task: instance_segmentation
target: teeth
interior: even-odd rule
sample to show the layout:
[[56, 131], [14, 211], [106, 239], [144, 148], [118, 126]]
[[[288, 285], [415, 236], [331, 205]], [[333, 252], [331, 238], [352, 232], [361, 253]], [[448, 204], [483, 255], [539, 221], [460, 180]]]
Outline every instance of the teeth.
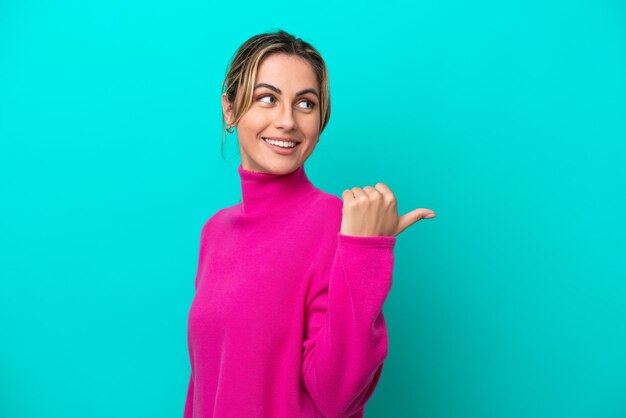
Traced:
[[296, 146], [296, 143], [294, 142], [276, 141], [271, 139], [265, 138], [264, 139], [265, 141], [273, 145], [279, 146], [285, 148], [292, 148]]

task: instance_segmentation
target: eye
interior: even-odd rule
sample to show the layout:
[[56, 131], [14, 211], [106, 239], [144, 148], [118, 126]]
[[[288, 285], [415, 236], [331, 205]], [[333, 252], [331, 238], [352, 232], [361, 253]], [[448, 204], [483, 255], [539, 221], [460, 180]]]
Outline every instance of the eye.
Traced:
[[300, 105], [305, 104], [305, 106], [299, 106], [305, 109], [313, 109], [315, 105], [315, 103], [309, 100], [306, 100], [306, 99], [302, 101], [297, 104]]
[[260, 101], [267, 104], [272, 104], [275, 99], [273, 96], [269, 95], [265, 95], [258, 98], [258, 101]]

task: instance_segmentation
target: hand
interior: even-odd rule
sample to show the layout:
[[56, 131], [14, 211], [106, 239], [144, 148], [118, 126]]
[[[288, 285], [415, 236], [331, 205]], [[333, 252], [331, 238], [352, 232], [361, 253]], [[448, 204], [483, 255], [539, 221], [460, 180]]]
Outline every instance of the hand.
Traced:
[[378, 182], [375, 187], [367, 186], [362, 188], [356, 187], [344, 190], [342, 194], [343, 201], [341, 233], [345, 235], [360, 236], [385, 236], [398, 235], [411, 225], [424, 218], [434, 218], [435, 214], [432, 210], [421, 208], [416, 209], [400, 217], [398, 216], [396, 199], [392, 191], [384, 183]]

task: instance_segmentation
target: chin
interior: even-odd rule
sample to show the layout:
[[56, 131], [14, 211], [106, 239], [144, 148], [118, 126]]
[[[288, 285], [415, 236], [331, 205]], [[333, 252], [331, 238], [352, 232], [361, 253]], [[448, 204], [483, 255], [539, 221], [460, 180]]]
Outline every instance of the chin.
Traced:
[[271, 164], [266, 165], [265, 167], [268, 172], [275, 174], [282, 175], [290, 173], [294, 171], [300, 167], [301, 162], [283, 162], [282, 163], [278, 162]]

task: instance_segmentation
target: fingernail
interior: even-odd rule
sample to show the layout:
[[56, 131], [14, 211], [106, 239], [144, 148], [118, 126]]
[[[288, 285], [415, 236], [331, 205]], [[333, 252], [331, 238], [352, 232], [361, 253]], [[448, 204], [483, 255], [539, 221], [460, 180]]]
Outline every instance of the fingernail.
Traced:
[[433, 218], [437, 216], [433, 213], [431, 213], [427, 215], [426, 214], [425, 218]]

